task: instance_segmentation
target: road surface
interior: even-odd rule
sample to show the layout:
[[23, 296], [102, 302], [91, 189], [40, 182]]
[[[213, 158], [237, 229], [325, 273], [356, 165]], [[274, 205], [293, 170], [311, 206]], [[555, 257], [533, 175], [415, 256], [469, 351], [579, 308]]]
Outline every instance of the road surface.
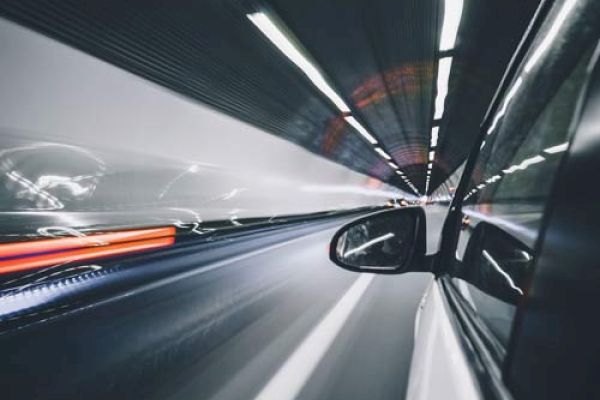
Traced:
[[[61, 315], [0, 336], [0, 351], [4, 359], [2, 370], [3, 398], [213, 399], [217, 400], [262, 399], [400, 399], [405, 393], [413, 343], [413, 324], [418, 302], [431, 276], [424, 273], [413, 273], [397, 276], [378, 276], [348, 272], [333, 265], [327, 258], [328, 241], [339, 225], [339, 220], [280, 240], [270, 239], [261, 243], [259, 239], [242, 253], [198, 265], [187, 272], [156, 281]], [[430, 240], [437, 240], [435, 231], [430, 229]]]

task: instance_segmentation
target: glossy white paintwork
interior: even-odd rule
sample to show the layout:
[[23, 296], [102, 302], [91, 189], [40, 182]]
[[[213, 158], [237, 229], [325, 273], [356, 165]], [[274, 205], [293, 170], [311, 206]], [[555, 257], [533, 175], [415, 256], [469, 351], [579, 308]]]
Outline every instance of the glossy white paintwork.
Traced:
[[406, 399], [411, 400], [472, 400], [481, 399], [478, 387], [460, 343], [459, 338], [451, 324], [438, 282], [433, 278], [420, 303], [415, 324], [415, 342], [409, 379], [409, 384]]

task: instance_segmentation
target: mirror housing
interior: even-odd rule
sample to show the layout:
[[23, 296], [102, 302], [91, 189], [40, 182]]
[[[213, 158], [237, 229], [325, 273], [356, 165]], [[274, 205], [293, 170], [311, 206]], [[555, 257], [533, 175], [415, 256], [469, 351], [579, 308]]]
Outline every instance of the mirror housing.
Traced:
[[488, 294], [510, 304], [517, 305], [524, 295], [530, 276], [533, 263], [533, 251], [527, 246], [512, 235], [493, 225], [486, 222], [480, 222], [474, 230], [469, 241], [457, 276], [473, 285]]
[[425, 271], [424, 264], [426, 244], [426, 223], [424, 210], [420, 207], [408, 207], [404, 208], [383, 211], [357, 219], [343, 226], [332, 238], [329, 254], [331, 261], [345, 269], [356, 272], [366, 272], [382, 274], [397, 274], [414, 271]]

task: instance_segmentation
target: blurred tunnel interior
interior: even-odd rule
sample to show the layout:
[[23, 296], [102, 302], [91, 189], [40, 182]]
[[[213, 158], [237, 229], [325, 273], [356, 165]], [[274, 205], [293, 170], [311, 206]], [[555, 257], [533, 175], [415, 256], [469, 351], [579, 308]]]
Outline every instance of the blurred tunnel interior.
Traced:
[[[51, 0], [0, 0], [0, 352], [10, 360], [0, 371], [5, 398], [308, 399], [387, 399], [404, 397], [411, 355], [415, 314], [431, 275], [415, 274], [386, 280], [335, 269], [326, 256], [333, 229], [362, 214], [407, 205], [427, 206], [427, 253], [435, 253], [446, 212], [483, 120], [510, 61], [538, 8], [540, 0]], [[295, 364], [294, 357], [307, 353], [314, 357]], [[362, 299], [354, 304], [341, 302], [350, 296]], [[326, 324], [336, 339], [322, 333]]]

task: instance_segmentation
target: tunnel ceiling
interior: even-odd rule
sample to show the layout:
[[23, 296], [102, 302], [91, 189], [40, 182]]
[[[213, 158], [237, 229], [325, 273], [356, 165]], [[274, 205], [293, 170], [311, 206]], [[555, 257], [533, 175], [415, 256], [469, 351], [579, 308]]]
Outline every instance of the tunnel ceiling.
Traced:
[[[424, 193], [432, 127], [439, 124], [439, 135], [428, 193], [432, 192], [463, 162], [474, 141], [481, 120], [506, 67], [538, 4], [538, 0], [465, 0], [456, 43], [450, 53], [440, 53], [439, 46], [445, 3], [441, 0], [274, 0], [262, 2], [235, 0], [54, 0], [0, 0], [0, 15], [48, 35], [152, 81], [255, 125], [324, 157], [411, 192], [405, 181], [412, 182], [420, 194]], [[314, 86], [303, 72], [279, 51], [249, 20], [248, 15], [257, 11], [272, 16], [301, 52], [323, 73], [330, 85], [351, 109], [345, 114]], [[434, 122], [434, 106], [439, 58], [449, 55], [453, 57], [443, 118]], [[398, 174], [343, 117], [354, 116], [400, 168]]]

